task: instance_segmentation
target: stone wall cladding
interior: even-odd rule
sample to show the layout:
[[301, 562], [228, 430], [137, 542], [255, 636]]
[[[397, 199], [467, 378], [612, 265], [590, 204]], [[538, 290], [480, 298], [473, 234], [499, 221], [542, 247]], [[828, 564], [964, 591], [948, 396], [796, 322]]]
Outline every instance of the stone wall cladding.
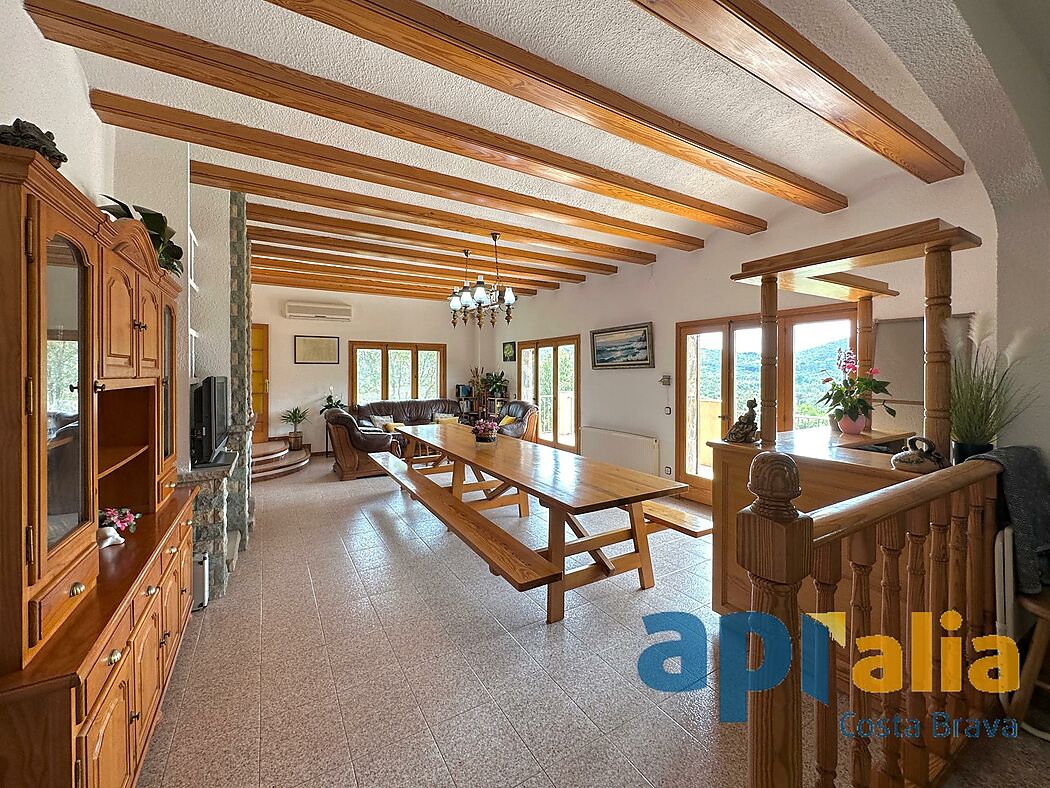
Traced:
[[227, 528], [239, 530], [241, 537], [239, 550], [246, 549], [249, 538], [250, 458], [251, 432], [249, 425], [250, 418], [251, 342], [251, 288], [246, 221], [246, 201], [244, 193], [230, 192], [230, 337], [231, 341], [230, 414], [230, 427], [228, 450], [238, 453], [242, 459], [233, 470], [228, 483], [228, 496]]

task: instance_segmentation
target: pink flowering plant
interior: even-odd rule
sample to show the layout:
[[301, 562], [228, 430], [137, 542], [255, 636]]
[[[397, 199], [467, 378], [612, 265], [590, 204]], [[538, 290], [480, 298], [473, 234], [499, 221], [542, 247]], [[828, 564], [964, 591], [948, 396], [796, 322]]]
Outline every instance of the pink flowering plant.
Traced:
[[498, 430], [499, 426], [495, 421], [485, 420], [479, 420], [472, 428], [472, 432], [475, 437], [482, 437], [486, 438], [494, 436]]
[[882, 407], [891, 416], [896, 416], [896, 410], [884, 403], [872, 404], [874, 395], [888, 395], [889, 382], [876, 379], [880, 369], [873, 367], [863, 373], [859, 370], [856, 354], [850, 349], [845, 350], [839, 349], [837, 360], [838, 375], [829, 375], [821, 381], [829, 388], [816, 403], [825, 406], [828, 412], [837, 420], [847, 417], [855, 421], [862, 416], [869, 417], [875, 407]]
[[110, 507], [99, 510], [99, 528], [112, 527], [120, 531], [126, 530], [131, 533], [135, 533], [137, 520], [141, 517], [141, 513], [135, 513], [127, 508], [114, 508]]

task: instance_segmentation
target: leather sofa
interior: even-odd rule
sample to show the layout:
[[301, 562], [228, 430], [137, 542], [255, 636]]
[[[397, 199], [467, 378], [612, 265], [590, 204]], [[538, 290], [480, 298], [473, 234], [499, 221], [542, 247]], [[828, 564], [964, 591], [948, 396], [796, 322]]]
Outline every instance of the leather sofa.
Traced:
[[516, 420], [499, 428], [499, 433], [508, 436], [532, 442], [536, 441], [538, 432], [539, 410], [537, 406], [527, 401], [512, 400], [504, 403], [501, 407], [496, 420], [498, 422], [509, 416]]
[[335, 456], [333, 470], [340, 480], [345, 480], [382, 475], [384, 471], [367, 455], [386, 451], [402, 457], [403, 443], [400, 436], [385, 431], [374, 423], [373, 416], [387, 416], [397, 422], [412, 425], [432, 423], [436, 413], [458, 414], [461, 409], [457, 400], [442, 399], [431, 400], [379, 401], [362, 405], [353, 405], [347, 410], [332, 408], [325, 412], [326, 427]]

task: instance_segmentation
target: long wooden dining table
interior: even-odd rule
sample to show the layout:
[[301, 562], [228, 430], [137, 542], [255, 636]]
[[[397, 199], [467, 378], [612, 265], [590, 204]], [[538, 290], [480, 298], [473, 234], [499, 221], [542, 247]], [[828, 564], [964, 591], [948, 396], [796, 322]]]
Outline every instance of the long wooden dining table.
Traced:
[[[642, 512], [642, 502], [686, 491], [687, 485], [642, 472], [590, 459], [565, 450], [500, 435], [495, 443], [477, 443], [468, 427], [456, 423], [398, 427], [407, 442], [403, 459], [415, 472], [429, 476], [451, 473], [452, 481], [447, 487], [453, 497], [480, 512], [515, 505], [521, 518], [529, 515], [529, 495], [534, 496], [548, 511], [548, 541], [546, 549], [536, 551], [561, 570], [558, 578], [547, 585], [547, 619], [550, 624], [564, 617], [564, 593], [624, 572], [638, 570], [640, 587], [646, 590], [655, 584], [648, 539], [649, 529]], [[620, 508], [628, 512], [628, 526], [592, 534], [579, 522], [578, 515]], [[565, 557], [588, 553], [594, 562], [566, 573]], [[632, 542], [633, 551], [612, 557], [602, 549], [621, 542]], [[566, 542], [566, 528], [577, 537]], [[506, 531], [508, 523], [496, 523]], [[482, 497], [465, 497], [480, 492]], [[474, 481], [466, 479], [469, 471]]]

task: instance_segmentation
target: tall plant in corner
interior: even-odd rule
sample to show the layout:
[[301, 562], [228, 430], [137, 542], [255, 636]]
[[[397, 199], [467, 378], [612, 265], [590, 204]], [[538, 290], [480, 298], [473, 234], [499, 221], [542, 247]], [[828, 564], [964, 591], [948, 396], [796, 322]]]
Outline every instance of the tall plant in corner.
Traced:
[[1034, 402], [1037, 392], [1021, 385], [1016, 380], [1017, 364], [1025, 357], [1031, 336], [1027, 330], [1018, 333], [1002, 352], [995, 348], [991, 315], [978, 311], [967, 326], [952, 320], [945, 326], [945, 335], [952, 355], [951, 368], [950, 422], [956, 462], [991, 449], [996, 436]]
[[146, 227], [161, 267], [180, 277], [183, 272], [182, 258], [184, 253], [182, 248], [172, 241], [176, 231], [169, 226], [165, 214], [140, 206], [131, 206], [109, 195], [102, 195], [114, 201], [113, 205], [100, 206], [100, 209], [117, 219], [138, 219]]

